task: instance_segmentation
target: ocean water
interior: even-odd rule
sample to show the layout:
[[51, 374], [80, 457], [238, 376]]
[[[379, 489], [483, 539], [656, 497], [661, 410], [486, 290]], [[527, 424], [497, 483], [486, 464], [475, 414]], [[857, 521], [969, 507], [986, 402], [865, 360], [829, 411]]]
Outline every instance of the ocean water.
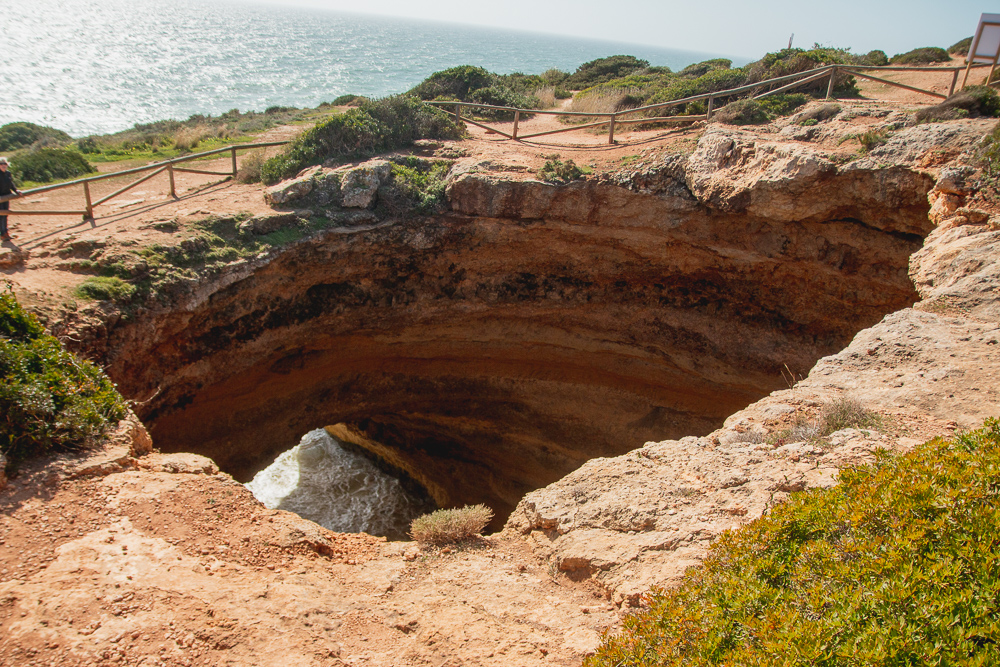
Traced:
[[344, 448], [324, 430], [320, 429], [306, 434], [296, 446], [280, 455], [271, 465], [257, 474], [246, 486], [267, 508], [291, 511], [336, 532], [361, 532], [405, 540], [411, 520], [433, 508], [427, 500], [416, 497], [407, 491], [397, 479], [383, 472], [365, 457]]
[[462, 64], [478, 65], [499, 73], [539, 73], [553, 67], [568, 71], [593, 58], [625, 53], [676, 69], [716, 55], [531, 33], [493, 30], [474, 27], [215, 0], [3, 0], [0, 47], [0, 124], [28, 121], [61, 129], [75, 136], [118, 131], [139, 123], [172, 118], [185, 119], [194, 114], [219, 114], [232, 109], [263, 111], [272, 105], [312, 107], [346, 93], [375, 96], [404, 92], [435, 71]]

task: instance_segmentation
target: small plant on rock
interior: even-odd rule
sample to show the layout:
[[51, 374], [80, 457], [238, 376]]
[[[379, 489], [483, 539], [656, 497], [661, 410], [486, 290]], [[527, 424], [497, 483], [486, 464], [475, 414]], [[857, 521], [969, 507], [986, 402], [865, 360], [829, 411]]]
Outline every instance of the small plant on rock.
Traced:
[[571, 160], [562, 161], [555, 157], [547, 160], [545, 164], [538, 173], [539, 177], [546, 182], [565, 184], [583, 177], [584, 171]]
[[868, 409], [857, 399], [849, 397], [842, 397], [823, 407], [821, 418], [821, 431], [823, 435], [828, 435], [839, 430], [847, 428], [878, 428], [881, 424], [881, 419], [878, 413]]
[[493, 510], [482, 504], [455, 509], [442, 509], [419, 517], [412, 521], [410, 535], [414, 540], [426, 544], [441, 545], [469, 540], [481, 534], [493, 517]]

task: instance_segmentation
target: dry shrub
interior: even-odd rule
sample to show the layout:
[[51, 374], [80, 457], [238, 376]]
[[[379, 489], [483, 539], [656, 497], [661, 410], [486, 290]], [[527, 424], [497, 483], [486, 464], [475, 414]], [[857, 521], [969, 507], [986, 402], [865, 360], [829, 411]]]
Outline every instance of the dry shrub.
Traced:
[[174, 144], [177, 149], [181, 151], [189, 151], [195, 148], [201, 141], [213, 135], [210, 127], [204, 124], [193, 127], [185, 127], [177, 131], [174, 136]]
[[259, 149], [250, 152], [243, 157], [238, 168], [237, 180], [242, 183], [253, 183], [260, 182], [262, 178], [262, 169], [265, 161], [266, 161], [264, 149]]
[[480, 534], [493, 517], [493, 510], [482, 504], [455, 509], [443, 509], [419, 517], [411, 523], [410, 535], [415, 540], [422, 543], [440, 545], [468, 540]]
[[849, 397], [842, 397], [824, 406], [821, 417], [822, 429], [822, 434], [827, 435], [846, 428], [853, 428], [860, 429], [865, 428], [876, 429], [881, 426], [881, 418], [877, 413], [865, 407], [858, 399]]
[[538, 101], [538, 108], [544, 109], [548, 109], [556, 106], [556, 102], [555, 87], [548, 87], [537, 90], [532, 94]]
[[608, 113], [617, 112], [636, 105], [628, 104], [629, 100], [637, 98], [641, 95], [641, 90], [633, 88], [623, 88], [612, 90], [602, 90], [589, 93], [576, 95], [570, 107], [570, 111], [586, 113]]

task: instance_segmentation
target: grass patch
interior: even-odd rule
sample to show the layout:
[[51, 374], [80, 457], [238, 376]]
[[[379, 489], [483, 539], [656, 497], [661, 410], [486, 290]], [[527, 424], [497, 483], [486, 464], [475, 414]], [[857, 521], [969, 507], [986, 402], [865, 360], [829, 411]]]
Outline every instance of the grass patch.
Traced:
[[448, 114], [423, 104], [417, 97], [403, 95], [367, 102], [340, 115], [332, 117], [301, 134], [283, 153], [265, 162], [262, 169], [262, 179], [269, 184], [294, 175], [303, 169], [330, 160], [339, 161], [376, 154], [410, 145], [417, 139], [457, 139], [464, 136], [464, 127], [457, 126]]
[[56, 338], [46, 334], [34, 316], [23, 310], [8, 283], [0, 293], [0, 449], [12, 464], [30, 457], [53, 451], [77, 450], [89, 447], [114, 424], [126, 416], [126, 404], [111, 382], [98, 367], [67, 352]]
[[731, 125], [755, 125], [769, 122], [772, 117], [758, 100], [744, 99], [727, 104], [716, 112], [713, 117], [718, 122]]
[[493, 511], [485, 505], [474, 505], [456, 509], [441, 509], [414, 519], [411, 525], [410, 535], [416, 541], [427, 544], [440, 545], [469, 540], [481, 534], [493, 517]]
[[839, 487], [798, 493], [764, 517], [718, 539], [701, 567], [691, 569], [678, 589], [652, 591], [649, 608], [626, 619], [620, 634], [606, 638], [596, 655], [583, 662], [589, 667], [748, 665], [954, 665], [967, 666], [997, 664], [1000, 659], [1000, 551], [995, 537], [1000, 513], [1000, 420], [988, 419], [983, 428], [948, 440], [936, 439], [901, 457], [880, 454], [875, 465], [842, 471]]
[[872, 129], [860, 134], [855, 137], [861, 145], [861, 149], [863, 153], [867, 153], [888, 142], [889, 134], [886, 130], [878, 129]]
[[128, 303], [135, 296], [136, 287], [116, 276], [95, 276], [87, 279], [74, 290], [74, 294], [81, 299], [100, 301], [114, 301], [120, 303]]

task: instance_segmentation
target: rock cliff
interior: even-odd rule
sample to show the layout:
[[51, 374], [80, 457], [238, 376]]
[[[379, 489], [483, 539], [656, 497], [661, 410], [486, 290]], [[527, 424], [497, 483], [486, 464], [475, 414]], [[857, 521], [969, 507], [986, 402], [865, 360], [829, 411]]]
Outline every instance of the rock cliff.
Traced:
[[499, 524], [526, 492], [554, 481], [594, 457], [620, 454], [649, 439], [708, 433], [726, 417], [783, 384], [782, 369], [804, 374], [818, 358], [843, 348], [857, 331], [917, 299], [907, 275], [907, 260], [930, 230], [927, 195], [935, 181], [910, 165], [837, 165], [818, 151], [762, 140], [751, 133], [711, 128], [691, 155], [668, 155], [641, 169], [559, 186], [494, 171], [471, 158], [453, 164], [447, 188], [448, 211], [429, 217], [393, 217], [375, 205], [388, 171], [384, 161], [337, 169], [315, 168], [268, 193], [271, 200], [287, 207], [311, 207], [334, 220], [334, 227], [281, 250], [232, 268], [219, 279], [198, 286], [184, 301], [114, 328], [107, 340], [106, 367], [128, 396], [151, 399], [141, 409], [159, 448], [202, 453], [244, 481], [310, 429], [338, 424], [385, 461], [420, 483], [440, 505], [485, 502], [497, 510]]

